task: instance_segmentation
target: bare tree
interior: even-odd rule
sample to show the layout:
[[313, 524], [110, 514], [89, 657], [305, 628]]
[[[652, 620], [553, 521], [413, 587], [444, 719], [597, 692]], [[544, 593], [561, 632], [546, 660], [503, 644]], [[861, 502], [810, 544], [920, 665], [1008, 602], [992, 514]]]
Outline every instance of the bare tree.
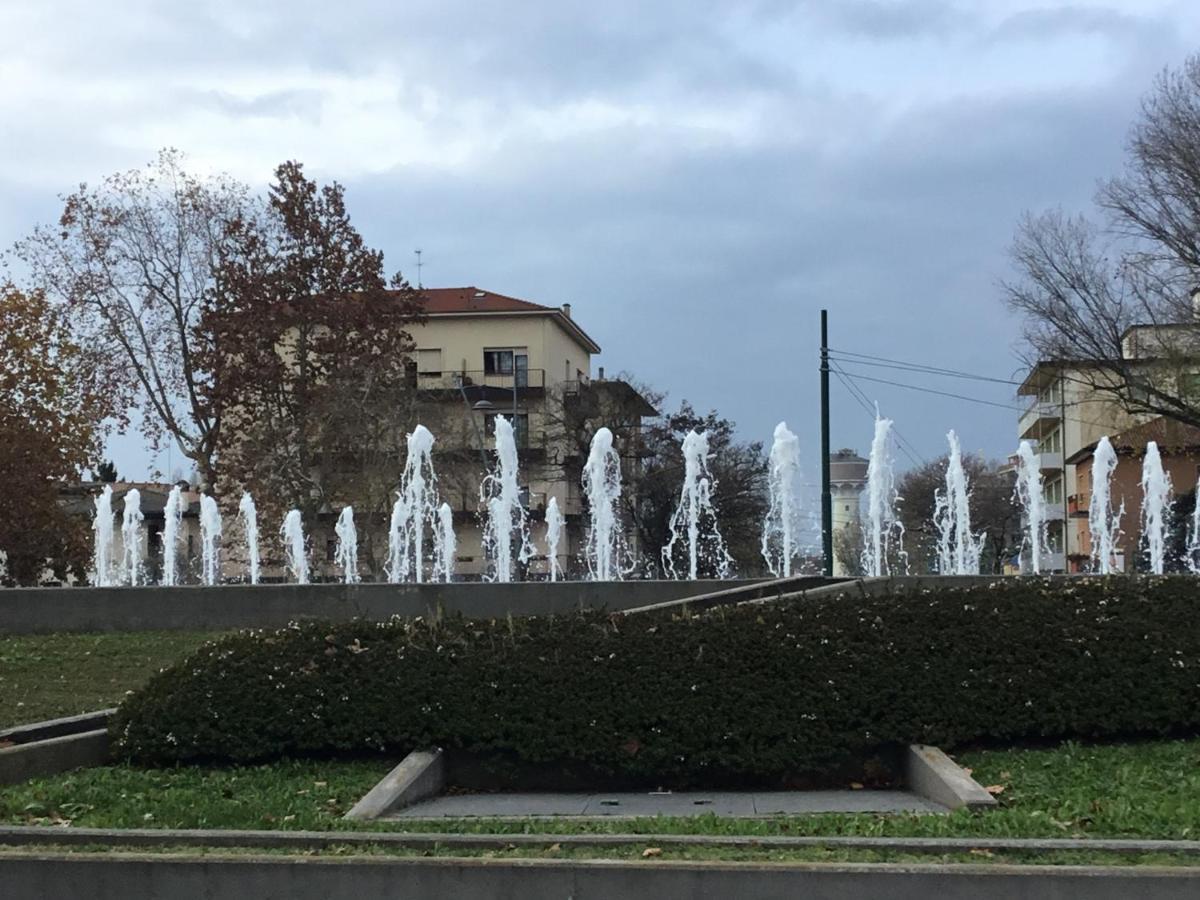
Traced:
[[1008, 305], [1023, 316], [1031, 362], [1056, 362], [1090, 389], [1115, 401], [1130, 412], [1163, 416], [1200, 426], [1200, 383], [1194, 376], [1200, 356], [1200, 322], [1192, 298], [1200, 279], [1200, 56], [1192, 56], [1179, 71], [1165, 70], [1157, 79], [1130, 131], [1126, 171], [1102, 184], [1097, 191], [1098, 222], [1056, 211], [1025, 216], [1018, 226], [1011, 251], [1018, 277], [1002, 285]]
[[119, 394], [119, 410], [134, 402], [140, 407], [144, 433], [153, 448], [172, 438], [208, 484], [213, 482], [220, 418], [204, 397], [211, 374], [200, 364], [197, 327], [203, 305], [213, 289], [216, 259], [228, 233], [227, 224], [242, 217], [250, 202], [246, 187], [224, 176], [200, 177], [187, 173], [180, 153], [165, 149], [150, 166], [109, 176], [95, 188], [84, 184], [67, 198], [57, 227], [41, 226], [14, 247], [15, 256], [27, 265], [35, 285], [69, 312], [76, 343]]

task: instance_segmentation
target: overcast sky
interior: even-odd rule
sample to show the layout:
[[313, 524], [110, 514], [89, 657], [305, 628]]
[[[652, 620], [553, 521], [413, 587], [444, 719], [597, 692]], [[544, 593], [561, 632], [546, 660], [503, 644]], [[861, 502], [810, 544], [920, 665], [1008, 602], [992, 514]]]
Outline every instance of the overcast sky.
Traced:
[[[600, 363], [735, 419], [743, 436], [767, 440], [780, 418], [799, 433], [816, 471], [818, 310], [829, 310], [833, 347], [1009, 379], [1016, 373], [1018, 325], [1000, 303], [997, 282], [1007, 273], [1006, 248], [1022, 209], [1086, 209], [1097, 179], [1119, 170], [1127, 127], [1156, 72], [1200, 48], [1200, 4], [1190, 0], [1081, 0], [1072, 4], [1015, 0], [811, 0], [807, 2], [358, 2], [0, 2], [0, 245], [59, 213], [58, 195], [85, 181], [148, 162], [163, 145], [180, 148], [199, 169], [224, 170], [260, 186], [283, 159], [301, 159], [312, 175], [345, 183], [351, 212], [370, 243], [415, 282], [413, 249], [424, 249], [426, 286], [477, 286], [551, 305], [572, 302], [575, 318], [605, 348]], [[957, 428], [966, 447], [1006, 456], [1015, 442], [1015, 411], [863, 381], [861, 386], [925, 458], [943, 453], [945, 430]], [[843, 364], [846, 370], [1013, 405], [1012, 387]], [[834, 443], [866, 450], [872, 431], [867, 413], [835, 382]], [[139, 476], [149, 460], [132, 437], [112, 445], [123, 475]]]

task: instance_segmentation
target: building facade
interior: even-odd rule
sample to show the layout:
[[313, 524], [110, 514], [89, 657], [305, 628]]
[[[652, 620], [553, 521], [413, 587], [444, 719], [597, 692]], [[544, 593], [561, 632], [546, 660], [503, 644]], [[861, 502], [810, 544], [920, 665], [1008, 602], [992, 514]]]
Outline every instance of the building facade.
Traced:
[[[843, 448], [830, 455], [830, 482], [832, 502], [832, 534], [836, 547], [838, 543], [837, 536], [844, 533], [849, 526], [860, 524], [860, 501], [862, 492], [867, 482], [868, 460], [858, 455], [853, 449]], [[834, 553], [833, 575], [840, 577], [850, 574], [839, 554]]]

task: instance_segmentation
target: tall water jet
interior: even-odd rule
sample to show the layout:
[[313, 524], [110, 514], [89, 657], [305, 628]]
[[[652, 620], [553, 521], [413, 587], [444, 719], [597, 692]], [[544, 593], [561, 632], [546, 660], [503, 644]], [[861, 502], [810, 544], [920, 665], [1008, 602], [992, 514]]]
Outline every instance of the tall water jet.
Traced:
[[683, 439], [684, 475], [679, 502], [670, 521], [670, 539], [661, 552], [663, 567], [668, 577], [677, 579], [681, 577], [676, 566], [676, 546], [682, 537], [686, 540], [687, 578], [697, 580], [701, 561], [708, 563], [716, 577], [723, 579], [729, 577], [733, 561], [728, 552], [718, 526], [716, 513], [712, 503], [712, 492], [715, 482], [708, 467], [709, 450], [707, 433], [698, 433], [692, 429]]
[[292, 509], [286, 515], [280, 530], [283, 541], [286, 564], [296, 583], [301, 584], [309, 583], [308, 563], [305, 544], [305, 539], [301, 514], [298, 509]]
[[124, 578], [130, 586], [137, 586], [140, 580], [141, 568], [141, 543], [143, 515], [140, 509], [140, 492], [134, 487], [125, 493], [124, 500], [123, 519], [121, 528], [123, 553], [121, 567]]
[[114, 580], [113, 574], [114, 566], [113, 554], [114, 532], [114, 516], [112, 508], [112, 489], [110, 485], [106, 485], [99, 496], [94, 500], [95, 512], [93, 524], [94, 537], [93, 582], [94, 586], [103, 587], [113, 586]]
[[1146, 446], [1141, 483], [1143, 493], [1142, 516], [1142, 530], [1146, 546], [1146, 553], [1151, 573], [1163, 575], [1166, 538], [1167, 519], [1171, 506], [1171, 479], [1163, 469], [1157, 443], [1151, 440]]
[[793, 564], [800, 556], [799, 536], [803, 528], [800, 492], [800, 447], [798, 437], [788, 429], [784, 421], [776, 426], [769, 458], [768, 486], [769, 490], [769, 508], [763, 523], [761, 542], [761, 553], [770, 572], [777, 577], [790, 577], [793, 572]]
[[[1185, 564], [1192, 575], [1200, 575], [1200, 502], [1195, 502], [1188, 530]], [[1200, 501], [1200, 492], [1198, 490], [1196, 499]]]
[[1043, 490], [1043, 480], [1031, 441], [1021, 441], [1019, 446], [1015, 493], [1024, 514], [1025, 535], [1019, 561], [1022, 572], [1035, 575], [1041, 573], [1043, 558], [1048, 552], [1046, 511]]
[[1116, 512], [1112, 507], [1111, 485], [1112, 477], [1117, 465], [1117, 456], [1107, 436], [1103, 436], [1098, 442], [1093, 454], [1091, 473], [1092, 485], [1088, 513], [1088, 521], [1091, 540], [1092, 571], [1101, 574], [1112, 574], [1117, 571], [1115, 559], [1117, 544], [1120, 534], [1120, 522], [1124, 512], [1124, 501]]
[[222, 533], [222, 522], [216, 499], [209, 495], [202, 495], [200, 499], [200, 532], [202, 552], [202, 582], [206, 585], [216, 585], [220, 578], [218, 540]]
[[896, 505], [899, 498], [894, 483], [894, 464], [889, 450], [893, 420], [881, 418], [877, 412], [873, 439], [869, 456], [866, 491], [867, 503], [863, 516], [864, 546], [862, 553], [862, 566], [865, 576], [880, 576], [890, 574], [893, 540], [901, 559], [906, 559], [902, 547], [904, 530], [896, 511]]
[[436, 475], [432, 462], [434, 435], [422, 425], [417, 425], [413, 432], [407, 436], [407, 455], [400, 489], [393, 507], [389, 531], [389, 554], [386, 569], [390, 582], [402, 582], [407, 580], [411, 571], [417, 583], [423, 582], [426, 551], [426, 531], [436, 534], [439, 524], [439, 507]]
[[610, 429], [602, 427], [594, 434], [583, 472], [582, 482], [589, 509], [590, 525], [586, 538], [585, 555], [591, 579], [599, 581], [621, 580], [626, 551], [624, 534], [621, 530], [618, 505], [622, 484], [620, 458], [613, 446], [613, 435]]
[[934, 520], [939, 536], [938, 551], [939, 573], [945, 575], [979, 575], [984, 533], [976, 535], [971, 532], [969, 503], [970, 495], [959, 439], [952, 429], [947, 435], [949, 451], [945, 481], [945, 494], [935, 490], [935, 511]]
[[532, 549], [529, 543], [527, 512], [521, 502], [518, 474], [518, 455], [512, 425], [504, 416], [495, 416], [495, 449], [497, 456], [497, 465], [485, 478], [480, 489], [480, 499], [486, 505], [482, 544], [491, 570], [485, 577], [488, 581], [504, 583], [512, 581], [514, 560], [523, 566], [531, 556]]
[[176, 586], [180, 581], [178, 570], [178, 546], [181, 536], [183, 507], [182, 488], [176, 483], [169, 493], [164, 509], [164, 525], [162, 535], [162, 585], [169, 587]]
[[557, 498], [552, 496], [548, 503], [545, 516], [546, 528], [547, 554], [550, 582], [557, 582], [562, 575], [562, 571], [559, 562], [559, 546], [565, 522], [557, 502]]
[[453, 524], [453, 511], [448, 503], [442, 503], [438, 510], [438, 516], [437, 527], [434, 533], [434, 555], [433, 576], [434, 580], [448, 583], [452, 581], [457, 542]]
[[250, 584], [255, 585], [259, 584], [260, 570], [260, 561], [258, 537], [257, 510], [250, 492], [244, 492], [239, 503], [239, 513], [242, 523], [245, 540], [247, 557], [248, 576]]
[[337, 539], [335, 551], [335, 563], [343, 570], [343, 583], [348, 584], [359, 583], [359, 578], [357, 558], [357, 533], [354, 521], [353, 508], [348, 505], [342, 509], [334, 528]]

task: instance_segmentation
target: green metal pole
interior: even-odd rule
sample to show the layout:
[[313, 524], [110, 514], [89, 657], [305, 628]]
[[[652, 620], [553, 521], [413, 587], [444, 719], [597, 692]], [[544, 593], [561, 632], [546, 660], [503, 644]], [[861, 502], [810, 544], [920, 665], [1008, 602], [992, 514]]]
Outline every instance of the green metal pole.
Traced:
[[827, 310], [821, 310], [820, 392], [821, 396], [821, 467], [822, 489], [821, 504], [822, 520], [823, 571], [826, 577], [832, 577], [834, 560], [832, 517], [832, 503], [830, 461], [829, 365], [828, 346]]

